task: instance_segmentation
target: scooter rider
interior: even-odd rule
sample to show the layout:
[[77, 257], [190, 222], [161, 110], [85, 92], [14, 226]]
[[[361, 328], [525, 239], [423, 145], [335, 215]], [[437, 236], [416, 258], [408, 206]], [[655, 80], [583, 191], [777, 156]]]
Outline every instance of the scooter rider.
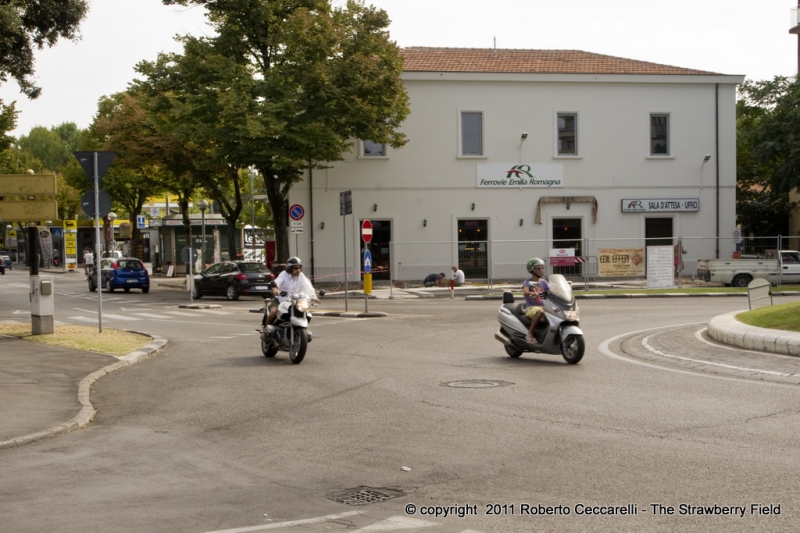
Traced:
[[549, 284], [543, 279], [544, 267], [544, 262], [541, 258], [534, 257], [529, 260], [526, 265], [526, 269], [531, 273], [532, 277], [523, 283], [523, 292], [526, 302], [526, 307], [525, 316], [532, 321], [525, 339], [529, 342], [536, 342], [533, 333], [536, 326], [544, 315], [542, 294], [550, 289]]
[[284, 272], [281, 272], [272, 285], [273, 298], [269, 306], [269, 313], [266, 321], [265, 326], [271, 325], [276, 319], [279, 304], [288, 298], [288, 296], [281, 296], [281, 293], [289, 294], [296, 293], [304, 293], [312, 297], [319, 304], [319, 300], [311, 281], [302, 273], [302, 260], [298, 257], [292, 257], [287, 260]]

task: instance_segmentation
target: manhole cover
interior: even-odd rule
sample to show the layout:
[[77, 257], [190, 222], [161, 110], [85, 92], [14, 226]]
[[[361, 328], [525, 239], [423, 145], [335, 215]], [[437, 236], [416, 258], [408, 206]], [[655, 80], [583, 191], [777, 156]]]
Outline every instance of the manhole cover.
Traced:
[[374, 488], [363, 486], [345, 490], [328, 496], [329, 499], [352, 506], [363, 505], [384, 501], [404, 495], [405, 494], [397, 490], [382, 488]]
[[459, 388], [486, 388], [499, 387], [513, 385], [513, 383], [497, 380], [491, 380], [478, 379], [474, 380], [465, 380], [445, 382], [439, 385], [443, 386]]

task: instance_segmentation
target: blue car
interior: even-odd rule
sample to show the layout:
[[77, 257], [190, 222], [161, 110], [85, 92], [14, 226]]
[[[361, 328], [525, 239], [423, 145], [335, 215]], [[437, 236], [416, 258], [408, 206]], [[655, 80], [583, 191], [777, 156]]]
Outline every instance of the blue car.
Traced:
[[[135, 258], [105, 258], [101, 260], [101, 289], [105, 289], [109, 292], [113, 292], [117, 289], [121, 289], [128, 293], [132, 288], [141, 289], [143, 293], [148, 293], [150, 288], [150, 280], [148, 272], [140, 260]], [[93, 266], [90, 270], [88, 278], [89, 290], [94, 293], [97, 289], [97, 284], [96, 267]]]

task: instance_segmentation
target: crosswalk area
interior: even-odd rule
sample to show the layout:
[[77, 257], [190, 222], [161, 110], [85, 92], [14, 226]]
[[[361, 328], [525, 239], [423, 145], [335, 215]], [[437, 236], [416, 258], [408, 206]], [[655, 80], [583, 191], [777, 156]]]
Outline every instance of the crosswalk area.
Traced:
[[[102, 311], [103, 319], [115, 320], [127, 322], [146, 320], [163, 320], [176, 319], [184, 317], [198, 318], [225, 315], [233, 315], [233, 312], [227, 311], [205, 309], [179, 310], [158, 310], [157, 313], [147, 309], [127, 311], [123, 314]], [[59, 317], [63, 320], [72, 320], [80, 322], [97, 322], [97, 315], [96, 311], [77, 309], [77, 310], [95, 314], [93, 316], [79, 315]]]

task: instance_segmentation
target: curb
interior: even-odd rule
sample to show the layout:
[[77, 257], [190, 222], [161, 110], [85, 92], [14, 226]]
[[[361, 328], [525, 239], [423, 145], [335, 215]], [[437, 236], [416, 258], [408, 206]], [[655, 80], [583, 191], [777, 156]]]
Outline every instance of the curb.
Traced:
[[79, 413], [68, 422], [34, 433], [4, 441], [0, 441], [0, 449], [13, 448], [55, 436], [85, 427], [91, 422], [96, 412], [90, 401], [90, 388], [93, 383], [107, 374], [126, 367], [131, 366], [160, 351], [169, 342], [165, 338], [158, 336], [130, 330], [125, 331], [154, 338], [151, 342], [139, 349], [119, 358], [119, 362], [113, 363], [90, 374], [80, 381], [78, 391], [78, 400], [82, 407]]
[[713, 317], [708, 324], [708, 333], [710, 337], [719, 342], [747, 349], [793, 356], [800, 356], [800, 333], [761, 328], [745, 324], [736, 320], [735, 316], [748, 310], [741, 310]]

